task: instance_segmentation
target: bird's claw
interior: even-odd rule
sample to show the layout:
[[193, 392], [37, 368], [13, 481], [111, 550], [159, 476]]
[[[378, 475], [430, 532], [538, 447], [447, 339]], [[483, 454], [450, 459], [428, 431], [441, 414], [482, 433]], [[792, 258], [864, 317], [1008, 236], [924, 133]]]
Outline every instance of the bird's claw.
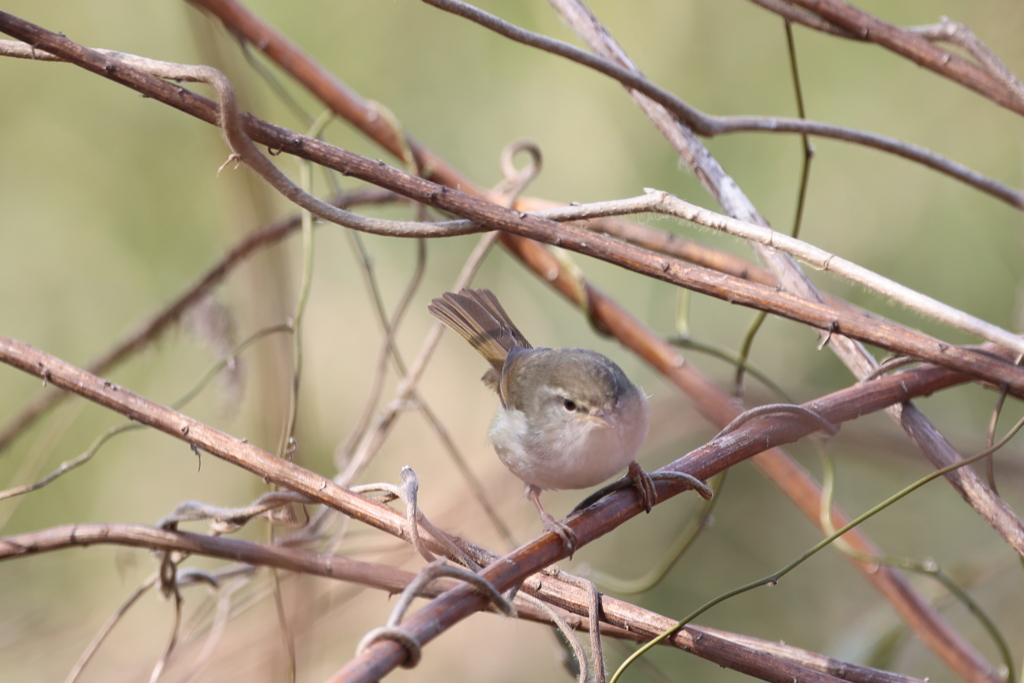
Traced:
[[556, 534], [562, 541], [569, 554], [569, 559], [572, 559], [574, 553], [578, 542], [578, 539], [574, 531], [566, 524], [562, 521], [556, 519], [545, 511], [541, 516], [542, 523], [545, 530]]
[[646, 512], [650, 513], [653, 507], [657, 502], [657, 492], [653, 481], [651, 477], [638, 463], [634, 461], [629, 466], [627, 475], [637, 489], [640, 501]]

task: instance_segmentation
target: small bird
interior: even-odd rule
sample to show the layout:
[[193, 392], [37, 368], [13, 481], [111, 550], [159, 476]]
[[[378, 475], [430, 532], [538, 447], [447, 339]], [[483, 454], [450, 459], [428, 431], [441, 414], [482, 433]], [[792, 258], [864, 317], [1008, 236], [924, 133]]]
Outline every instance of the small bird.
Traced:
[[539, 499], [541, 491], [585, 488], [599, 484], [626, 468], [648, 513], [657, 499], [652, 480], [635, 459], [649, 431], [649, 407], [646, 395], [613, 361], [596, 351], [578, 348], [533, 348], [509, 318], [493, 293], [486, 289], [464, 289], [457, 293], [446, 293], [430, 302], [428, 311], [467, 340], [491, 365], [481, 380], [498, 394], [500, 402], [493, 416], [488, 435], [502, 463], [526, 485], [526, 496], [536, 504], [545, 529], [558, 534], [572, 556], [577, 540], [571, 529], [545, 511]]

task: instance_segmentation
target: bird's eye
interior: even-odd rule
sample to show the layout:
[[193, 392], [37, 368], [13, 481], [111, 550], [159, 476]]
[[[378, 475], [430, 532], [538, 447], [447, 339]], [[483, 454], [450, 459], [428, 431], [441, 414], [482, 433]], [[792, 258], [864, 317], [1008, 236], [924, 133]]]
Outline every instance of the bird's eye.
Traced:
[[567, 411], [572, 412], [576, 411], [578, 406], [573, 400], [566, 398], [563, 402], [563, 406]]

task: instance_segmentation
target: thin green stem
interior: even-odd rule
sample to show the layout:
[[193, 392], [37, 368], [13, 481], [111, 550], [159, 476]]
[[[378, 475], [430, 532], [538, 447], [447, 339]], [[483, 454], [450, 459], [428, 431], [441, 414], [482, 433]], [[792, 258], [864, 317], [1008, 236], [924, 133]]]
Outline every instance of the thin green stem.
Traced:
[[766, 311], [758, 311], [745, 337], [739, 353], [736, 365], [736, 373], [734, 383], [734, 392], [737, 397], [743, 396], [743, 378], [748, 366], [750, 352], [752, 348], [754, 340], [758, 331], [761, 327], [767, 316]]
[[[76, 401], [64, 405], [61, 411], [54, 419], [48, 429], [36, 438], [15, 474], [9, 479], [9, 483], [23, 482], [35, 479], [59, 444], [88, 404], [84, 401]], [[0, 493], [0, 500], [16, 497], [45, 485], [68, 469], [75, 467], [80, 463], [75, 463], [80, 457], [61, 464], [56, 471], [34, 484], [24, 484], [20, 486], [13, 486]], [[3, 529], [13, 516], [24, 499], [19, 498], [0, 508], [0, 529]]]
[[[88, 462], [107, 441], [120, 434], [125, 432], [143, 428], [143, 425], [131, 421], [111, 428], [106, 432], [95, 439], [88, 449], [75, 458], [64, 462], [58, 468], [42, 479], [32, 484], [8, 489], [0, 492], [0, 501], [29, 493], [39, 489], [47, 485], [64, 474]], [[10, 515], [4, 515], [0, 522], [0, 527], [3, 527]]]
[[[313, 215], [304, 208], [301, 213], [301, 225], [303, 260], [299, 294], [291, 321], [293, 333], [293, 381], [286, 424], [278, 449], [278, 456], [290, 458], [294, 443], [294, 435], [297, 421], [298, 405], [302, 371], [302, 350], [303, 332], [302, 325], [311, 290], [314, 253], [313, 228]], [[312, 194], [313, 163], [304, 161], [300, 166], [300, 183], [305, 193]], [[313, 123], [307, 134], [311, 137], [319, 138], [323, 129], [333, 118], [333, 112], [325, 110]]]
[[670, 344], [680, 347], [696, 351], [738, 366], [743, 364], [747, 372], [759, 380], [775, 393], [784, 398], [786, 402], [793, 403], [787, 392], [768, 375], [762, 370], [748, 362], [744, 363], [739, 354], [731, 350], [701, 342], [689, 337], [675, 336], [667, 339]]
[[706, 603], [673, 626], [646, 643], [624, 661], [608, 683], [616, 683], [631, 664], [660, 642], [672, 636], [697, 617], [717, 605], [735, 596], [764, 585], [774, 585], [789, 572], [857, 526], [930, 482], [950, 472], [980, 460], [1005, 445], [1024, 425], [1024, 417], [997, 444], [971, 457], [942, 468], [922, 478], [858, 516], [838, 530], [828, 536], [778, 571], [768, 576], [749, 583], [727, 592]]
[[[797, 239], [801, 228], [809, 179], [810, 168], [814, 153], [814, 149], [806, 133], [801, 133], [801, 141], [804, 152], [796, 215], [794, 221], [792, 236]], [[784, 23], [787, 40], [787, 47], [799, 119], [806, 119], [806, 114], [795, 46], [791, 23], [786, 19]]]
[[[988, 633], [999, 651], [1008, 672], [1008, 681], [1015, 680], [1015, 666], [1009, 646], [1005, 638], [994, 623], [976, 602], [933, 562], [920, 562], [907, 558], [901, 558], [890, 556], [874, 556], [858, 551], [840, 539], [836, 543], [836, 547], [845, 554], [863, 562], [897, 567], [933, 578], [944, 586], [951, 595], [963, 605], [979, 622]], [[832, 459], [824, 445], [819, 443], [818, 448], [823, 466], [823, 485], [820, 521], [823, 528], [830, 532], [835, 531], [832, 519], [832, 508], [835, 485], [835, 467]], [[995, 449], [990, 438], [989, 451], [984, 457], [990, 462]]]
[[[0, 501], [29, 493], [44, 487], [65, 474], [90, 461], [105, 444], [113, 438], [123, 433], [142, 429], [143, 425], [133, 422], [116, 425], [96, 438], [84, 452], [75, 458], [64, 462], [55, 470], [45, 477], [32, 484], [10, 488], [0, 492]], [[229, 355], [212, 365], [196, 383], [196, 384], [170, 406], [176, 409], [180, 409], [194, 398], [220, 371], [241, 354], [243, 350], [259, 339], [272, 333], [292, 331], [289, 325], [278, 325], [258, 331], [233, 349]], [[10, 515], [4, 513], [0, 518], [0, 528], [3, 527]]]
[[272, 334], [281, 333], [290, 333], [293, 329], [291, 324], [284, 323], [267, 327], [257, 331], [239, 344], [226, 356], [212, 365], [187, 392], [171, 404], [172, 408], [179, 410], [196, 397], [217, 374], [238, 358], [244, 350], [257, 341]]
[[[814, 149], [806, 133], [801, 133], [803, 157], [798, 199], [791, 236], [797, 238], [800, 232], [806, 201], [811, 163], [813, 159]], [[740, 397], [743, 392], [743, 379], [753, 342], [767, 315], [765, 311], [759, 311], [754, 320], [744, 340], [740, 354], [740, 362], [737, 366], [735, 381], [735, 394]], [[806, 119], [806, 114], [791, 23], [785, 19], [784, 24], [787, 41], [787, 49], [799, 119]]]

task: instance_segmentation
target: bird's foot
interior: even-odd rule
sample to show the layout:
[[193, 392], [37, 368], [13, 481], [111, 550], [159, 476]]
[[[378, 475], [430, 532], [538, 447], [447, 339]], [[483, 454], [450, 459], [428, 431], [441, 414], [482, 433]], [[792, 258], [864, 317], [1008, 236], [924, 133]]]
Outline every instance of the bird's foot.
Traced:
[[541, 518], [544, 529], [557, 535], [561, 540], [569, 555], [569, 559], [572, 559], [578, 540], [574, 531], [566, 524], [563, 521], [555, 519], [552, 515], [542, 511]]
[[540, 489], [532, 485], [527, 485], [526, 493], [528, 498], [534, 503], [538, 510], [545, 530], [556, 534], [562, 541], [569, 554], [569, 559], [571, 559], [575, 551], [578, 540], [574, 531], [563, 521], [557, 520], [551, 515], [545, 511], [540, 501]]
[[657, 492], [653, 481], [650, 475], [634, 460], [629, 466], [627, 476], [637, 489], [641, 504], [647, 513], [650, 513], [653, 507], [657, 502]]
[[572, 514], [591, 506], [612, 493], [632, 486], [637, 488], [641, 504], [648, 513], [657, 501], [657, 495], [654, 486], [654, 480], [681, 480], [686, 482], [705, 499], [711, 499], [713, 494], [710, 488], [702, 481], [691, 475], [679, 472], [669, 471], [658, 471], [651, 474], [646, 473], [639, 464], [634, 462], [630, 466], [627, 475], [603, 487], [586, 498], [572, 510]]

